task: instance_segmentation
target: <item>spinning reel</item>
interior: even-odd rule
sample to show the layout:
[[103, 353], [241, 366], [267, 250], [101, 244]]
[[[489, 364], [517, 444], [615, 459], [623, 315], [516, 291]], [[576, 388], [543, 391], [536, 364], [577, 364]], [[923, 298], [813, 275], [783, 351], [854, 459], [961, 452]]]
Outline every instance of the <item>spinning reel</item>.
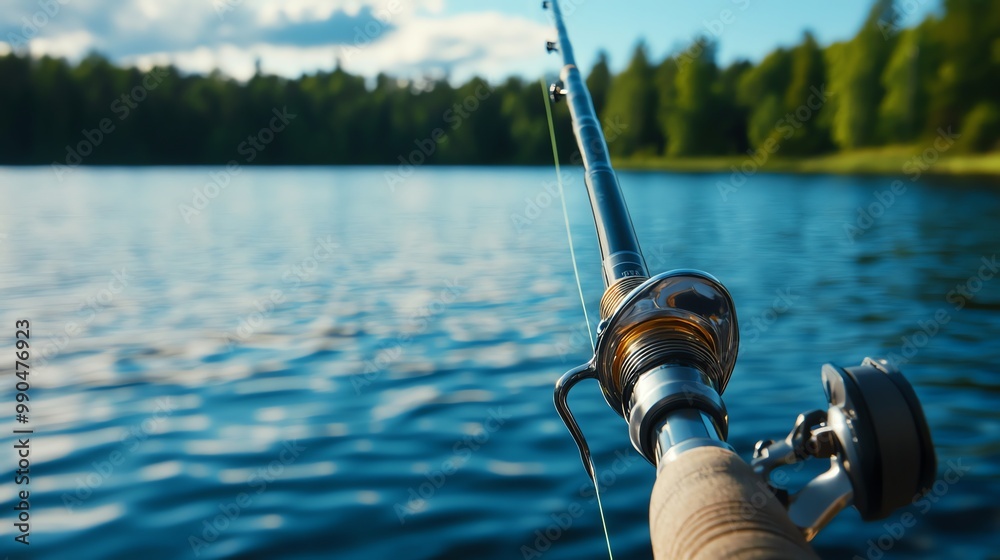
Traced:
[[[726, 288], [712, 276], [695, 270], [674, 270], [649, 278], [631, 277], [610, 286], [603, 299], [595, 354], [591, 361], [566, 373], [556, 384], [554, 399], [556, 408], [576, 442], [589, 476], [595, 478], [589, 448], [567, 404], [569, 390], [582, 379], [597, 378], [607, 404], [628, 422], [631, 443], [642, 456], [661, 470], [684, 451], [703, 446], [727, 447], [728, 417], [722, 396], [733, 370], [740, 341], [734, 303]], [[926, 491], [934, 481], [936, 459], [925, 417], [912, 387], [900, 373], [885, 361], [866, 358], [859, 367], [841, 368], [828, 364], [821, 371], [829, 408], [800, 414], [790, 434], [782, 441], [765, 440], [757, 443], [751, 465], [787, 510], [808, 541], [842, 509], [853, 504], [865, 520], [881, 519]], [[810, 458], [829, 459], [831, 467], [794, 494], [770, 485], [770, 475], [777, 467], [799, 463]]]
[[841, 510], [852, 503], [866, 521], [884, 518], [925, 492], [934, 483], [936, 458], [927, 424], [920, 404], [911, 386], [897, 369], [884, 360], [865, 359], [860, 366], [841, 368], [828, 363], [822, 367], [822, 381], [829, 405], [828, 411], [816, 410], [799, 415], [790, 433], [782, 441], [764, 440], [756, 444], [751, 464], [756, 472], [768, 481], [774, 468], [803, 462], [810, 458], [829, 459], [831, 467], [793, 495], [777, 488], [774, 493], [787, 508], [791, 518], [809, 540]]

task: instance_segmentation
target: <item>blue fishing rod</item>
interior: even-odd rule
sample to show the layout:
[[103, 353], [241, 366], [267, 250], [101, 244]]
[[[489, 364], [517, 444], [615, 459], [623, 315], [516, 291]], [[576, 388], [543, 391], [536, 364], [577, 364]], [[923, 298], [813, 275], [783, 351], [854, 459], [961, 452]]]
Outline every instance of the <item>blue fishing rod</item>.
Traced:
[[[586, 472], [597, 485], [589, 446], [568, 405], [568, 392], [583, 379], [596, 379], [608, 405], [626, 421], [632, 446], [658, 470], [649, 506], [650, 532], [656, 558], [817, 558], [808, 543], [838, 512], [851, 505], [867, 520], [882, 519], [927, 491], [935, 478], [936, 458], [927, 423], [915, 392], [901, 373], [886, 360], [866, 358], [860, 365], [846, 368], [827, 363], [820, 373], [829, 408], [799, 414], [787, 438], [758, 441], [749, 464], [740, 458], [728, 441], [728, 416], [722, 396], [735, 366], [740, 342], [736, 307], [727, 289], [714, 276], [698, 270], [682, 269], [649, 275], [591, 97], [576, 61], [559, 2], [542, 2], [552, 13], [558, 40], [546, 42], [547, 51], [560, 53], [563, 64], [559, 80], [548, 89], [551, 102], [567, 101], [599, 242], [605, 290], [600, 303], [600, 320], [594, 354], [588, 362], [567, 372], [555, 383], [554, 406], [577, 444]], [[771, 481], [774, 470], [812, 459], [828, 461], [830, 468], [794, 493]]]

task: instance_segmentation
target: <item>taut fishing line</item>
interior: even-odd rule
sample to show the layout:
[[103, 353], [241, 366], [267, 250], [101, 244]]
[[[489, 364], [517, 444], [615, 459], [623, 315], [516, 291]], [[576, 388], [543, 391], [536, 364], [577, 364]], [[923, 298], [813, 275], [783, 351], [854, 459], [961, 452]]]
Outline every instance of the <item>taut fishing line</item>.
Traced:
[[[589, 337], [593, 350], [595, 346], [594, 336], [592, 331], [577, 264], [563, 185], [551, 106], [546, 82], [544, 78], [540, 81], [544, 99], [556, 174], [558, 189], [560, 197], [572, 264]], [[590, 464], [590, 471], [595, 474], [592, 478], [594, 485], [601, 520], [610, 559], [613, 559], [609, 533], [601, 499], [598, 479], [592, 458], [588, 457]]]
[[558, 187], [573, 269], [590, 342], [593, 350], [595, 349], [595, 343], [587, 309], [575, 253], [565, 196], [563, 186], [561, 170], [558, 155], [554, 123], [546, 83], [544, 77], [540, 82], [542, 87], [553, 155]]

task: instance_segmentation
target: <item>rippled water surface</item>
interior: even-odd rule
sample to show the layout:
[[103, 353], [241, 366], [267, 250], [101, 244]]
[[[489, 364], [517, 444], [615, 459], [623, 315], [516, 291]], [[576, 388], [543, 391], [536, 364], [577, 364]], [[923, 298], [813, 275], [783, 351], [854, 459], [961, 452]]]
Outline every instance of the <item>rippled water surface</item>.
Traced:
[[[1, 553], [15, 558], [538, 558], [599, 558], [606, 554], [597, 506], [574, 446], [551, 405], [552, 383], [563, 371], [589, 358], [590, 348], [569, 255], [561, 210], [545, 185], [555, 177], [550, 169], [420, 169], [390, 190], [383, 169], [246, 169], [212, 198], [195, 196], [217, 169], [80, 169], [59, 183], [49, 169], [0, 169], [0, 321], [3, 429]], [[1000, 526], [1000, 279], [982, 281], [1000, 248], [1000, 190], [977, 181], [911, 183], [870, 221], [858, 215], [892, 184], [885, 178], [758, 176], [723, 197], [716, 185], [728, 176], [624, 173], [621, 180], [651, 270], [701, 268], [723, 280], [737, 301], [743, 339], [738, 365], [726, 393], [733, 445], [747, 458], [756, 439], [786, 435], [797, 413], [825, 405], [818, 372], [825, 361], [854, 365], [867, 355], [908, 354], [903, 370], [923, 401], [938, 452], [942, 481], [949, 464], [961, 466], [962, 476], [909, 510], [917, 521], [898, 538], [885, 536], [900, 516], [865, 525], [854, 510], [843, 513], [814, 541], [824, 558], [879, 558], [878, 539], [890, 549], [884, 557], [994, 558]], [[612, 546], [618, 558], [648, 558], [647, 504], [655, 472], [630, 449], [625, 423], [604, 404], [596, 385], [582, 384], [571, 400], [596, 455]], [[13, 505], [13, 325], [20, 318], [31, 320], [31, 548], [14, 543]], [[593, 224], [579, 174], [567, 185], [569, 213], [590, 317], [594, 318], [602, 288]]]

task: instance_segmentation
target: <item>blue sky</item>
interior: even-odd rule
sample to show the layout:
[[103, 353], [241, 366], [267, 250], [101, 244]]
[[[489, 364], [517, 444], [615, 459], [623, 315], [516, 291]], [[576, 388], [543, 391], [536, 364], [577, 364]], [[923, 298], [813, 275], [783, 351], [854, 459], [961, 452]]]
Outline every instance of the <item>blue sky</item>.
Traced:
[[[558, 58], [544, 56], [543, 40], [555, 36], [539, 0], [25, 0], [4, 7], [0, 19], [0, 50], [29, 48], [33, 52], [77, 59], [95, 49], [118, 62], [146, 67], [159, 63], [172, 63], [190, 72], [207, 72], [217, 68], [241, 80], [252, 75], [257, 59], [266, 72], [290, 76], [332, 68], [338, 58], [347, 70], [372, 77], [380, 71], [407, 78], [447, 75], [459, 82], [476, 73], [496, 80], [515, 73], [531, 78], [558, 70]], [[635, 0], [627, 3], [593, 0], [561, 0], [580, 64], [589, 69], [601, 48], [609, 52], [614, 69], [625, 66], [638, 39], [644, 39], [657, 59], [688, 44], [697, 34], [717, 34], [719, 62], [726, 64], [743, 57], [756, 61], [776, 47], [796, 44], [808, 28], [825, 44], [853, 36], [865, 17], [873, 0]], [[899, 0], [899, 13], [902, 24], [916, 23], [940, 7], [941, 0]]]

